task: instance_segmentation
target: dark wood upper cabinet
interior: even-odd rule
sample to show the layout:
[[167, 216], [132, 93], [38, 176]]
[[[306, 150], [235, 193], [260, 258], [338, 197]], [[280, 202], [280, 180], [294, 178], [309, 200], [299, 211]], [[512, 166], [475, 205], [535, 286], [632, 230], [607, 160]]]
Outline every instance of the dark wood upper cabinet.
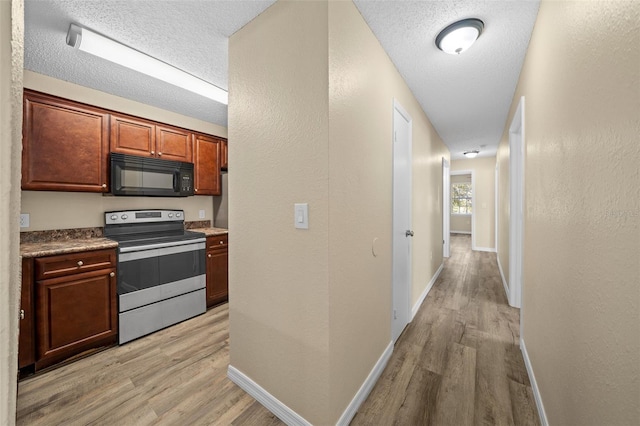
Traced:
[[221, 146], [221, 170], [225, 170], [224, 171], [228, 170], [228, 142], [227, 140], [223, 140]]
[[111, 126], [110, 137], [111, 151], [126, 154], [141, 156], [161, 158], [169, 160], [188, 162], [192, 162], [192, 133], [183, 129], [119, 114], [111, 114]]
[[222, 139], [212, 137], [200, 134], [194, 134], [194, 158], [195, 180], [195, 195], [221, 195], [220, 161], [220, 150]]
[[192, 162], [192, 133], [183, 129], [162, 125], [156, 125], [156, 144], [158, 156], [164, 159], [187, 162]]
[[110, 121], [111, 121], [110, 142], [111, 151], [120, 153], [140, 156], [155, 157], [155, 138], [156, 136], [154, 123], [149, 121], [127, 116], [115, 114], [111, 114]]
[[108, 192], [109, 115], [106, 111], [85, 105], [36, 92], [24, 90], [22, 173], [22, 189], [31, 190], [82, 191], [89, 192]]

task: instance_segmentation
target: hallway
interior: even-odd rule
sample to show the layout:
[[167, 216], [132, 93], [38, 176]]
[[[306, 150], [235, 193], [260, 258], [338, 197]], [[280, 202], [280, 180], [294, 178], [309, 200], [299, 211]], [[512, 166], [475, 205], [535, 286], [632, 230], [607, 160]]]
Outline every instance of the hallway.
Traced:
[[371, 393], [352, 421], [351, 425], [484, 425], [504, 424], [535, 425], [539, 423], [533, 395], [519, 346], [519, 311], [508, 305], [494, 253], [471, 251], [470, 235], [451, 234], [451, 257], [445, 261], [444, 269], [415, 317], [397, 341], [392, 357]]

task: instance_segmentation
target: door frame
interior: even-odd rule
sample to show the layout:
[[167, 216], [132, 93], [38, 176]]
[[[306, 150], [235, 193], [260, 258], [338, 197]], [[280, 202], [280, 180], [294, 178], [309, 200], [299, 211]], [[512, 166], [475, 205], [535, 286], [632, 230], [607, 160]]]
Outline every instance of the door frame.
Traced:
[[[475, 241], [475, 222], [476, 200], [476, 193], [475, 178], [475, 174], [473, 168], [468, 170], [458, 170], [450, 172], [450, 176], [459, 175], [471, 175], [472, 193], [472, 203], [471, 226], [471, 249], [475, 250], [476, 246]], [[449, 196], [449, 204], [451, 203], [451, 199]]]
[[446, 258], [450, 257], [450, 204], [451, 206], [450, 197], [450, 162], [444, 157], [442, 157], [443, 190], [442, 200], [443, 230], [443, 257]]
[[510, 230], [509, 237], [509, 305], [520, 309], [522, 305], [523, 269], [524, 249], [523, 245], [524, 239], [524, 173], [525, 127], [525, 99], [522, 95], [512, 119], [509, 129], [509, 149], [510, 215], [509, 226]]
[[[408, 254], [409, 268], [407, 272], [407, 279], [406, 283], [399, 283], [396, 278], [394, 260], [396, 256], [396, 252], [399, 248], [400, 235], [395, 232], [398, 222], [398, 206], [395, 200], [395, 188], [392, 192], [392, 219], [392, 245], [393, 249], [392, 260], [392, 277], [391, 336], [394, 343], [402, 333], [407, 324], [411, 321], [411, 293], [412, 271], [412, 238], [408, 240], [409, 244]], [[396, 110], [408, 123], [408, 139], [407, 144], [408, 156], [409, 180], [408, 185], [409, 203], [408, 207], [409, 227], [412, 223], [412, 118], [395, 98], [393, 101], [392, 119], [393, 175], [392, 180], [393, 184], [392, 189], [395, 185], [396, 176], [395, 155], [395, 147], [396, 131], [395, 114]], [[394, 322], [397, 317], [402, 318], [406, 318], [406, 323], [403, 324], [401, 329], [396, 331]], [[395, 304], [398, 298], [403, 299], [399, 305]], [[406, 239], [410, 237], [401, 236]]]

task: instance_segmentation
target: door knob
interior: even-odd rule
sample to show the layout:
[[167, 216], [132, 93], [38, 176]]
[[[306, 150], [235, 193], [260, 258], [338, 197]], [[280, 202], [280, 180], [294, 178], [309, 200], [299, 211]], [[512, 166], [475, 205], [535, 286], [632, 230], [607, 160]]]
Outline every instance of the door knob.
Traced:
[[410, 230], [408, 230], [405, 232], [405, 236], [407, 237], [411, 236], [412, 237], [414, 236], [414, 232]]

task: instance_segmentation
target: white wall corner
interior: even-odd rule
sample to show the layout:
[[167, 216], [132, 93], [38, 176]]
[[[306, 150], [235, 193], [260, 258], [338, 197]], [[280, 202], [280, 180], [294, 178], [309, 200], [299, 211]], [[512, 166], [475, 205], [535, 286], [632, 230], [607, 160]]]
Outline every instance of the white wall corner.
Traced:
[[525, 344], [524, 339], [520, 338], [520, 348], [522, 353], [526, 368], [528, 374], [537, 408], [540, 420], [542, 426], [548, 426], [548, 422], [545, 411], [541, 396], [529, 357], [526, 348]]
[[496, 249], [495, 248], [481, 247], [476, 247], [478, 246], [474, 247], [471, 249], [475, 251], [488, 252], [495, 253], [496, 251]]
[[509, 290], [508, 285], [503, 272], [500, 261], [499, 256], [497, 256], [497, 262], [502, 281], [505, 292], [507, 299], [508, 301], [509, 299]]
[[289, 426], [311, 426], [311, 424], [301, 416], [276, 398], [255, 382], [243, 373], [229, 364], [227, 375], [230, 380], [250, 395], [277, 417]]
[[393, 352], [393, 341], [391, 341], [383, 352], [379, 359], [376, 363], [356, 394], [343, 413], [336, 424], [338, 426], [347, 426], [351, 421], [357, 412], [362, 403], [364, 402], [373, 388], [387, 364]]
[[423, 302], [432, 288], [443, 269], [445, 263], [442, 263], [431, 279], [417, 301], [414, 305], [412, 309], [411, 317], [411, 321], [413, 320]]

